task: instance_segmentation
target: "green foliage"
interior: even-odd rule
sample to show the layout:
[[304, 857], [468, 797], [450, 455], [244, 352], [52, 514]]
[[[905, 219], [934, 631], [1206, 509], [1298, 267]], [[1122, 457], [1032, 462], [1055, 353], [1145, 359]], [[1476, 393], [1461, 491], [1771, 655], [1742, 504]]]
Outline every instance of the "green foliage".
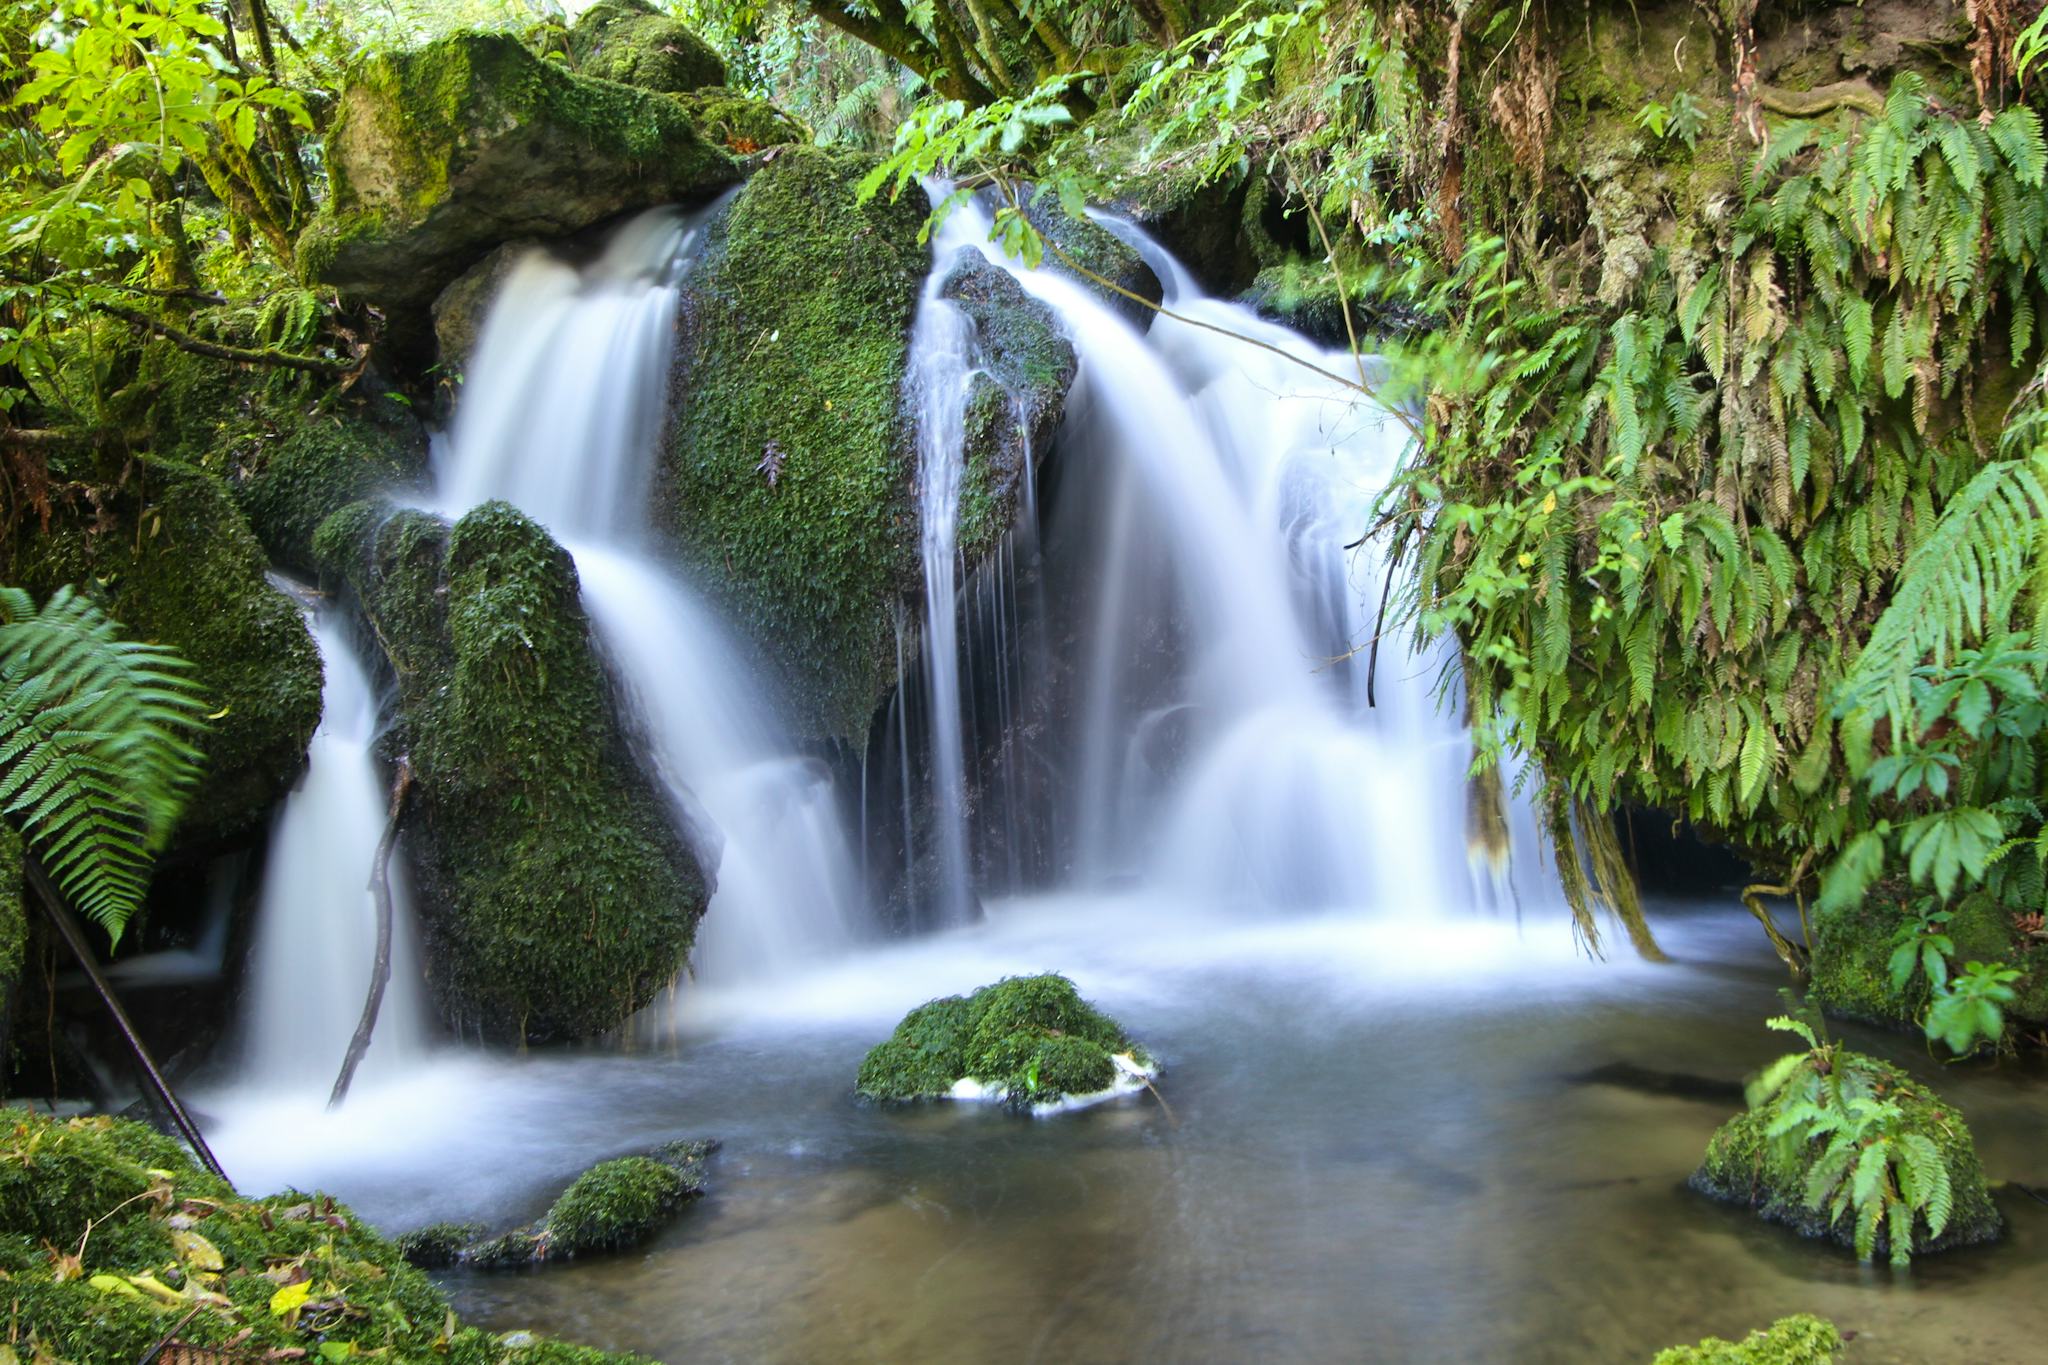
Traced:
[[859, 1094], [873, 1100], [904, 1101], [945, 1096], [961, 1078], [1001, 1088], [1012, 1106], [1020, 1107], [1108, 1089], [1117, 1074], [1112, 1054], [1130, 1054], [1142, 1063], [1147, 1059], [1116, 1023], [1082, 1000], [1072, 982], [1061, 975], [1009, 978], [964, 997], [942, 997], [910, 1011], [889, 1038], [866, 1054], [856, 1084]]
[[146, 894], [153, 855], [164, 845], [197, 773], [199, 752], [192, 743], [206, 712], [188, 663], [169, 648], [122, 639], [119, 625], [70, 588], [59, 588], [40, 609], [20, 588], [0, 588], [0, 808], [20, 831], [75, 907], [105, 927], [114, 942]]
[[1904, 1266], [1917, 1253], [1991, 1238], [2000, 1226], [1966, 1129], [1954, 1113], [1896, 1069], [1850, 1051], [1824, 1037], [1817, 1014], [1770, 1019], [1770, 1027], [1799, 1035], [1807, 1049], [1782, 1056], [1750, 1083], [1749, 1110], [1717, 1131], [1693, 1184], [1708, 1194], [1757, 1207], [1763, 1216], [1852, 1247], [1862, 1260], [1886, 1251], [1893, 1265]]
[[2012, 985], [2022, 974], [2003, 965], [1969, 961], [1960, 975], [1936, 984], [1924, 1026], [1928, 1037], [1943, 1043], [1959, 1056], [1974, 1050], [1983, 1043], [1996, 1044], [2003, 1035], [2006, 1008], [2019, 998]]
[[1688, 151], [1693, 151], [1707, 120], [1706, 109], [1688, 91], [1675, 92], [1669, 105], [1654, 100], [1646, 104], [1638, 113], [1635, 123], [1659, 139], [1671, 138], [1683, 142]]
[[137, 1124], [104, 1118], [56, 1120], [19, 1109], [0, 1112], [0, 1251], [5, 1256], [13, 1342], [24, 1358], [105, 1365], [138, 1361], [174, 1329], [189, 1352], [272, 1354], [334, 1361], [356, 1355], [477, 1365], [630, 1365], [632, 1358], [540, 1341], [528, 1347], [458, 1323], [442, 1295], [387, 1242], [332, 1199], [293, 1193], [248, 1200], [194, 1165], [177, 1145]]
[[1831, 1365], [1844, 1344], [1840, 1333], [1830, 1321], [1802, 1313], [1778, 1320], [1766, 1329], [1754, 1330], [1738, 1343], [1711, 1336], [1694, 1346], [1673, 1347], [1657, 1353], [1650, 1365]]

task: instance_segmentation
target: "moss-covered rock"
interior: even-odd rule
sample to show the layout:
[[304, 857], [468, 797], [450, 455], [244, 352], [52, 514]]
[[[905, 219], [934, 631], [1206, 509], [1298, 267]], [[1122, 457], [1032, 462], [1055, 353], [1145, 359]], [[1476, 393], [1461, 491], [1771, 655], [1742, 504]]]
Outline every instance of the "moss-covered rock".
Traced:
[[671, 96], [691, 118], [702, 134], [737, 153], [746, 154], [785, 144], [810, 141], [809, 134], [802, 124], [771, 104], [722, 86], [712, 86]]
[[6, 1276], [15, 1348], [23, 1357], [102, 1365], [138, 1361], [171, 1333], [195, 1356], [234, 1351], [249, 1358], [382, 1352], [392, 1360], [436, 1360], [465, 1365], [623, 1365], [635, 1358], [527, 1338], [504, 1338], [454, 1323], [445, 1298], [394, 1247], [333, 1200], [292, 1193], [248, 1200], [192, 1163], [180, 1146], [138, 1125], [104, 1118], [57, 1121], [22, 1110], [0, 1110], [0, 1270]]
[[588, 1037], [611, 1029], [649, 1001], [685, 961], [706, 897], [706, 880], [675, 829], [666, 802], [633, 757], [584, 615], [573, 562], [545, 531], [505, 503], [487, 503], [453, 525], [415, 510], [383, 518], [375, 507], [360, 503], [330, 516], [316, 538], [325, 566], [347, 578], [365, 609], [397, 675], [400, 734], [416, 779], [405, 820], [431, 980], [442, 1016], [465, 1033], [535, 1042]]
[[[1716, 1199], [1753, 1209], [1763, 1219], [1793, 1228], [1805, 1237], [1830, 1240], [1847, 1248], [1855, 1245], [1855, 1215], [1848, 1210], [1840, 1221], [1830, 1219], [1827, 1208], [1811, 1208], [1805, 1199], [1808, 1174], [1826, 1146], [1824, 1139], [1774, 1138], [1767, 1134], [1778, 1114], [1811, 1088], [1817, 1077], [1815, 1055], [1809, 1055], [1773, 1097], [1728, 1121], [1711, 1138], [1703, 1162], [1689, 1180], [1693, 1188]], [[1916, 1216], [1913, 1253], [1920, 1254], [1995, 1240], [2002, 1228], [1967, 1126], [1958, 1112], [1895, 1066], [1845, 1050], [1831, 1049], [1827, 1054], [1846, 1088], [1897, 1104], [1903, 1115], [1888, 1135], [1922, 1134], [1936, 1145], [1948, 1175], [1953, 1198], [1953, 1213], [1940, 1237], [1931, 1236], [1924, 1217]], [[1879, 1226], [1875, 1255], [1889, 1251], [1886, 1232]]]
[[725, 84], [725, 66], [716, 52], [689, 29], [643, 0], [600, 0], [582, 13], [568, 35], [570, 55], [580, 74], [665, 93], [690, 91]]
[[727, 152], [703, 138], [679, 104], [656, 93], [573, 74], [559, 64], [539, 59], [510, 35], [462, 31], [412, 51], [372, 53], [351, 67], [326, 144], [331, 183], [329, 202], [298, 243], [301, 274], [386, 309], [401, 345], [424, 345], [426, 308], [446, 285], [498, 244], [520, 237], [554, 238], [573, 233], [627, 210], [702, 199], [739, 176]]
[[958, 516], [957, 546], [969, 565], [979, 561], [1014, 523], [1026, 476], [1049, 448], [1078, 368], [1075, 354], [1050, 308], [1028, 295], [1010, 274], [973, 249], [961, 249], [939, 291], [968, 317], [975, 329], [978, 357], [984, 369], [970, 391], [965, 424], [964, 469]]
[[170, 460], [140, 457], [127, 480], [88, 499], [82, 487], [62, 487], [48, 532], [27, 517], [0, 546], [0, 580], [30, 590], [39, 600], [67, 582], [91, 590], [131, 636], [174, 647], [189, 660], [215, 714], [201, 742], [206, 764], [173, 841], [189, 849], [244, 835], [260, 824], [300, 771], [321, 707], [322, 665], [298, 607], [266, 580], [264, 553], [223, 481], [206, 470]]
[[[1917, 920], [1913, 902], [1921, 898], [1905, 885], [1893, 881], [1876, 888], [1862, 900], [1846, 906], [1817, 908], [1814, 912], [1810, 991], [1814, 1001], [1833, 1014], [1880, 1025], [1916, 1026], [1928, 1008], [1930, 984], [1923, 972], [1916, 970], [1901, 990], [1892, 985], [1888, 962], [1900, 931]], [[2005, 1010], [2007, 1018], [2026, 1030], [2048, 1023], [2048, 937], [2017, 919], [1993, 897], [1982, 893], [1964, 897], [1954, 904], [1943, 930], [1952, 943], [1952, 969], [1970, 962], [2001, 962], [2020, 971], [2015, 1000]]]
[[646, 1153], [599, 1162], [579, 1175], [558, 1198], [539, 1222], [487, 1237], [481, 1225], [448, 1223], [432, 1224], [399, 1238], [400, 1250], [413, 1264], [428, 1268], [459, 1264], [481, 1269], [515, 1268], [623, 1249], [648, 1240], [682, 1203], [705, 1193], [707, 1159], [719, 1148], [716, 1141], [670, 1141]]
[[1066, 1096], [1095, 1094], [1112, 1087], [1119, 1071], [1113, 1057], [1124, 1054], [1143, 1067], [1150, 1060], [1115, 1021], [1085, 1002], [1069, 979], [1056, 973], [1006, 979], [965, 996], [936, 999], [908, 1013], [889, 1039], [871, 1049], [862, 1062], [857, 1081], [858, 1094], [877, 1101], [905, 1101], [946, 1097], [960, 1080], [974, 1081], [981, 1091], [1001, 1093], [1017, 1109], [1049, 1103]]
[[853, 187], [873, 163], [866, 157], [806, 147], [787, 149], [759, 170], [707, 227], [706, 246], [683, 282], [674, 390], [679, 405], [656, 476], [656, 522], [734, 618], [775, 651], [796, 730], [816, 736], [859, 734], [895, 674], [894, 607], [917, 583], [917, 528], [912, 495], [917, 457], [900, 398], [911, 325], [928, 256], [918, 237], [926, 208], [921, 201], [856, 203]]
[[427, 456], [426, 431], [405, 405], [385, 396], [342, 396], [300, 410], [272, 415], [278, 426], [274, 434], [239, 443], [225, 452], [236, 498], [272, 562], [309, 578], [318, 571], [312, 540], [321, 521], [343, 506], [414, 485], [423, 477]]
[[24, 898], [24, 874], [21, 839], [11, 825], [0, 821], [0, 1094], [5, 1094], [5, 1079], [12, 1065], [12, 1025], [14, 1006], [26, 959], [28, 938], [27, 909]]
[[1026, 216], [1050, 245], [1040, 267], [1063, 272], [1079, 280], [1141, 331], [1149, 328], [1154, 313], [1146, 304], [1158, 305], [1164, 296], [1160, 280], [1138, 252], [1093, 220], [1071, 217], [1056, 201], [1028, 197], [1024, 200]]
[[1831, 1322], [1811, 1315], [1799, 1314], [1777, 1320], [1767, 1329], [1754, 1330], [1738, 1343], [1710, 1337], [1693, 1346], [1672, 1347], [1657, 1353], [1650, 1365], [1830, 1365], [1844, 1344], [1840, 1334]]

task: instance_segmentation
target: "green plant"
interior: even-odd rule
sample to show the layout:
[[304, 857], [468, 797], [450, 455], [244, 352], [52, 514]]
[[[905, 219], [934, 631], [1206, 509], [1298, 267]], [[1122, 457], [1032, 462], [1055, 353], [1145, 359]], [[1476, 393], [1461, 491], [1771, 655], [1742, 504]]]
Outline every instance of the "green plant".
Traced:
[[166, 647], [120, 639], [119, 627], [85, 597], [61, 587], [39, 610], [22, 590], [0, 587], [0, 808], [17, 826], [75, 907], [104, 926], [115, 942], [148, 889], [150, 862], [170, 832], [198, 770], [198, 754], [190, 740], [204, 724], [205, 708], [184, 660]]
[[1675, 138], [1683, 142], [1689, 152], [1695, 149], [1699, 135], [1706, 123], [1706, 110], [1689, 92], [1680, 91], [1674, 94], [1669, 105], [1653, 100], [1645, 104], [1634, 121], [1658, 139]]
[[2006, 1008], [2018, 999], [2012, 985], [2022, 974], [1999, 963], [1987, 964], [1973, 960], [1955, 977], [1937, 985], [1923, 1026], [1929, 1038], [1943, 1043], [1959, 1056], [1974, 1050], [1983, 1043], [1996, 1044], [2003, 1036]]
[[1936, 909], [1937, 901], [1924, 897], [1917, 905], [1914, 918], [1903, 923], [1893, 937], [1893, 949], [1888, 960], [1888, 975], [1894, 992], [1904, 992], [1916, 970], [1924, 971], [1931, 990], [1939, 991], [1947, 982], [1949, 974], [1948, 961], [1954, 950], [1954, 943], [1944, 930], [1953, 912]]
[[1777, 1100], [1777, 1110], [1764, 1136], [1793, 1148], [1820, 1149], [1810, 1157], [1803, 1193], [1806, 1204], [1837, 1224], [1853, 1218], [1855, 1250], [1861, 1259], [1871, 1259], [1880, 1229], [1887, 1234], [1892, 1265], [1907, 1266], [1913, 1253], [1915, 1216], [1924, 1217], [1930, 1240], [1941, 1237], [1954, 1210], [1954, 1193], [1944, 1158], [1931, 1137], [1903, 1128], [1904, 1111], [1814, 1027], [1816, 1022], [1781, 1015], [1766, 1021], [1771, 1028], [1797, 1034], [1809, 1047], [1777, 1059], [1748, 1089], [1752, 1108]]

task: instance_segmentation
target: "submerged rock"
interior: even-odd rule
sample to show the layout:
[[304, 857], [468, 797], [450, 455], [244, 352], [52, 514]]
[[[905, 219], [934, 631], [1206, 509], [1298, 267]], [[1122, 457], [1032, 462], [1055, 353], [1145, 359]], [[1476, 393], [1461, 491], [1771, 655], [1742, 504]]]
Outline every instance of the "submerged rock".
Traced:
[[582, 13], [568, 34], [568, 47], [578, 73], [663, 93], [683, 92], [725, 84], [726, 74], [723, 61], [714, 50], [687, 27], [643, 0], [600, 0]]
[[923, 203], [856, 202], [853, 188], [874, 162], [862, 155], [789, 147], [767, 162], [707, 227], [706, 245], [683, 281], [673, 390], [678, 404], [655, 480], [655, 521], [741, 628], [772, 646], [794, 731], [811, 737], [860, 734], [896, 671], [894, 608], [918, 583], [917, 528], [914, 505], [915, 443], [900, 401], [910, 330], [928, 254], [918, 239]]
[[1138, 1088], [1155, 1069], [1150, 1058], [1115, 1021], [1082, 1000], [1072, 982], [1060, 974], [1006, 978], [966, 996], [935, 999], [905, 1015], [890, 1038], [869, 1051], [859, 1069], [857, 1092], [867, 1100], [896, 1101], [948, 1098], [998, 1098], [1017, 1109], [1050, 1108], [1065, 1100], [1094, 1098]]
[[632, 1365], [640, 1359], [534, 1338], [516, 1352], [508, 1338], [457, 1324], [443, 1295], [388, 1242], [333, 1199], [294, 1193], [247, 1199], [196, 1166], [179, 1145], [137, 1124], [105, 1118], [56, 1120], [23, 1109], [0, 1112], [0, 1268], [12, 1306], [13, 1344], [24, 1359], [130, 1363], [157, 1352], [174, 1332], [181, 1359], [334, 1359], [354, 1345], [396, 1360], [488, 1365], [514, 1358], [535, 1365]]
[[716, 1140], [669, 1142], [647, 1153], [599, 1162], [577, 1177], [537, 1223], [489, 1237], [481, 1224], [436, 1223], [402, 1236], [397, 1243], [408, 1261], [425, 1269], [461, 1264], [483, 1269], [517, 1268], [624, 1249], [646, 1241], [685, 1202], [705, 1193], [707, 1159], [719, 1149]]
[[462, 31], [415, 50], [373, 53], [350, 70], [326, 144], [331, 184], [329, 202], [298, 243], [301, 274], [386, 310], [401, 350], [424, 347], [427, 305], [454, 279], [497, 245], [521, 237], [563, 237], [631, 209], [702, 200], [740, 176], [730, 155], [704, 138], [678, 103], [657, 93], [581, 76], [535, 56], [510, 35]]
[[[1835, 1075], [1821, 1072], [1818, 1052], [1806, 1055], [1772, 1096], [1725, 1123], [1711, 1138], [1703, 1162], [1690, 1178], [1691, 1187], [1716, 1199], [1750, 1208], [1765, 1220], [1791, 1227], [1803, 1236], [1856, 1246], [1856, 1217], [1853, 1208], [1834, 1218], [1825, 1191], [1809, 1203], [1809, 1182], [1829, 1143], [1822, 1137], [1803, 1139], [1797, 1130], [1778, 1137], [1771, 1134], [1772, 1125], [1789, 1107], [1820, 1095], [1831, 1099], [1837, 1082], [1849, 1098], [1867, 1097], [1897, 1105], [1900, 1116], [1878, 1134], [1897, 1140], [1931, 1141], [1946, 1172], [1953, 1209], [1941, 1234], [1934, 1235], [1924, 1214], [1913, 1216], [1913, 1254], [1993, 1241], [2001, 1234], [2001, 1218], [1990, 1197], [1969, 1130], [1959, 1113], [1897, 1068], [1875, 1059], [1837, 1048], [1825, 1051]], [[1872, 1255], [1890, 1252], [1888, 1229], [1880, 1220]]]
[[1750, 1332], [1740, 1343], [1710, 1337], [1693, 1346], [1672, 1347], [1658, 1353], [1650, 1365], [1830, 1365], [1845, 1343], [1832, 1322], [1811, 1315], [1799, 1314], [1777, 1320], [1768, 1328]]
[[315, 540], [324, 566], [353, 587], [397, 676], [399, 732], [391, 742], [408, 754], [416, 782], [404, 820], [431, 984], [441, 1015], [460, 1031], [498, 1041], [540, 1042], [591, 1037], [615, 1027], [653, 998], [684, 964], [707, 898], [706, 877], [674, 828], [667, 802], [634, 758], [582, 607], [573, 561], [539, 526], [505, 503], [486, 503], [451, 526], [430, 514], [357, 504], [329, 518]]
[[172, 646], [187, 658], [214, 714], [198, 743], [206, 761], [174, 837], [174, 847], [198, 848], [247, 835], [260, 826], [299, 773], [321, 710], [322, 667], [298, 607], [267, 581], [265, 555], [224, 482], [210, 471], [175, 461], [143, 455], [126, 478], [94, 500], [59, 490], [47, 532], [33, 513], [22, 517], [0, 545], [0, 580], [27, 589], [40, 601], [62, 584], [82, 585], [100, 601], [130, 637]]

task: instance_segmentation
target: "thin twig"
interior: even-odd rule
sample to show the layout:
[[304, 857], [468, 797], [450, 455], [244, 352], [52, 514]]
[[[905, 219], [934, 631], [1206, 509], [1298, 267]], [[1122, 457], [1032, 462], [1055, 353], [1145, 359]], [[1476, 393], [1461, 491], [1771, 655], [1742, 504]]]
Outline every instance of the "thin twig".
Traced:
[[375, 852], [370, 886], [378, 913], [377, 946], [365, 1006], [327, 1103], [330, 1110], [338, 1108], [346, 1098], [355, 1073], [370, 1044], [390, 975], [394, 911], [388, 866], [399, 830], [400, 819], [413, 777], [408, 758], [400, 756], [394, 777], [387, 825]]

